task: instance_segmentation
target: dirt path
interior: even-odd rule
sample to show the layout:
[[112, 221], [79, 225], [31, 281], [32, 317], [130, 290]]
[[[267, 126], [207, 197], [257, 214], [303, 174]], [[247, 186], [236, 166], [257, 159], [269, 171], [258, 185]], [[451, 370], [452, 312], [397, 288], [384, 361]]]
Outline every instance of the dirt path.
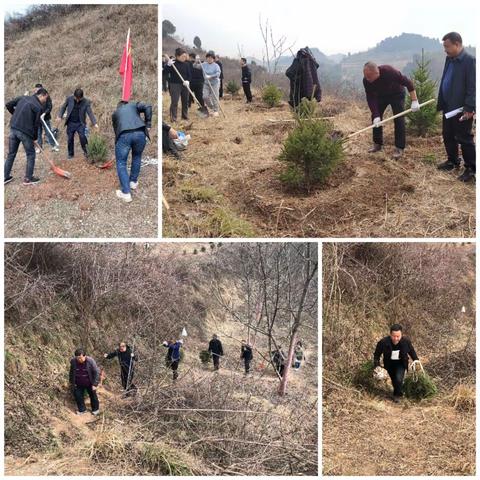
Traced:
[[[443, 160], [444, 154], [441, 136], [437, 135], [426, 139], [409, 137], [405, 157], [399, 162], [390, 158], [393, 148], [393, 130], [386, 126], [386, 151], [376, 155], [366, 153], [371, 141], [369, 134], [357, 138], [348, 145], [345, 160], [324, 186], [308, 195], [290, 192], [282, 186], [278, 176], [282, 168], [277, 158], [284, 140], [292, 127], [292, 123], [270, 123], [270, 119], [290, 118], [288, 106], [268, 109], [257, 103], [246, 105], [240, 100], [226, 99], [222, 104], [228, 117], [199, 119], [192, 110], [190, 120], [175, 126], [190, 134], [192, 138], [182, 162], [165, 155], [163, 162], [164, 192], [171, 208], [164, 216], [164, 235], [168, 237], [224, 237], [233, 236], [332, 237], [354, 236], [371, 237], [473, 237], [475, 233], [475, 187], [457, 181], [454, 173], [440, 173], [435, 166]], [[334, 126], [346, 134], [364, 127], [369, 115], [365, 108], [328, 97], [321, 105], [321, 114], [334, 116]], [[168, 118], [169, 97], [163, 96], [164, 118]]]
[[148, 238], [157, 237], [157, 188], [158, 182], [157, 165], [147, 165], [142, 168], [139, 180], [139, 188], [133, 195], [133, 201], [127, 204], [119, 200], [115, 194], [118, 184], [115, 166], [107, 170], [103, 170], [89, 164], [82, 157], [78, 156], [71, 160], [66, 160], [66, 152], [62, 151], [56, 154], [49, 153], [52, 159], [62, 168], [73, 173], [70, 181], [51, 173], [44, 160], [37, 155], [35, 174], [42, 180], [38, 185], [23, 187], [22, 182], [25, 165], [25, 155], [21, 147], [13, 168], [14, 181], [5, 186], [5, 236], [9, 238], [20, 237], [76, 238], [121, 237]]

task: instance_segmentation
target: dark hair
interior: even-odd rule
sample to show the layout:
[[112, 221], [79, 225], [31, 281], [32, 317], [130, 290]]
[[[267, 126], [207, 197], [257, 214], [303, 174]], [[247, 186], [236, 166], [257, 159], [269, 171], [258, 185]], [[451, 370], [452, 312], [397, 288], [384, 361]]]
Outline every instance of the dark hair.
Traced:
[[48, 95], [48, 93], [46, 89], [42, 88], [38, 88], [38, 89], [35, 94], [37, 96], [44, 95]]
[[76, 357], [78, 356], [82, 356], [86, 355], [85, 352], [86, 351], [82, 348], [77, 348], [74, 353], [75, 358]]
[[74, 97], [77, 98], [83, 98], [84, 94], [83, 90], [80, 88], [76, 88], [74, 92]]
[[196, 54], [192, 52], [192, 53], [189, 54], [189, 56], [191, 59], [195, 59], [196, 58]]
[[241, 61], [244, 61], [242, 62], [247, 63], [247, 59], [243, 57], [241, 57]]
[[121, 106], [122, 105], [128, 104], [129, 102], [124, 100], [120, 100], [117, 105], [117, 107]]
[[455, 43], [462, 44], [462, 38], [460, 34], [456, 32], [448, 32], [442, 39], [442, 41], [450, 40], [451, 43]]
[[185, 53], [186, 53], [185, 49], [184, 49], [180, 47], [179, 47], [175, 49], [175, 56], [177, 57]]
[[43, 88], [43, 85], [41, 83], [37, 83], [36, 85], [35, 83], [35, 88]]
[[402, 331], [402, 326], [399, 324], [393, 324], [390, 328], [390, 333], [394, 331]]
[[206, 58], [211, 57], [215, 59], [215, 53], [212, 51], [208, 51], [206, 55]]

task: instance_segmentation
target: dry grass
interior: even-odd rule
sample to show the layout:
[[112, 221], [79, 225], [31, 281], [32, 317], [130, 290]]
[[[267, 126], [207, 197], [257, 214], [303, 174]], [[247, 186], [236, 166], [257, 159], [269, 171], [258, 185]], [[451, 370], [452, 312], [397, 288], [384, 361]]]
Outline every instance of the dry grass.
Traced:
[[[349, 142], [345, 161], [330, 178], [325, 186], [308, 195], [300, 195], [285, 189], [278, 178], [282, 166], [277, 159], [283, 142], [293, 125], [286, 123], [270, 123], [268, 119], [282, 119], [291, 117], [287, 104], [271, 109], [265, 108], [258, 99], [251, 105], [245, 105], [242, 101], [228, 98], [221, 102], [228, 118], [199, 119], [191, 111], [190, 120], [175, 126], [191, 134], [192, 139], [182, 161], [178, 162], [167, 155], [163, 163], [164, 191], [171, 208], [164, 216], [164, 227], [167, 237], [205, 237], [208, 233], [205, 222], [216, 206], [229, 207], [239, 217], [250, 223], [259, 236], [308, 237], [440, 237], [475, 237], [475, 187], [457, 182], [454, 173], [440, 173], [433, 164], [443, 160], [444, 152], [440, 134], [426, 139], [409, 137], [404, 159], [395, 162], [389, 157], [393, 150], [393, 128], [386, 126], [386, 152], [371, 156], [366, 153], [371, 141], [369, 132]], [[335, 128], [347, 134], [364, 127], [368, 122], [369, 116], [365, 106], [352, 104], [331, 97], [325, 99], [320, 106], [320, 115], [334, 117]], [[193, 205], [182, 198], [181, 189], [186, 180], [191, 184], [215, 188], [219, 196], [214, 204]], [[168, 119], [169, 96], [164, 95], [164, 117]]]

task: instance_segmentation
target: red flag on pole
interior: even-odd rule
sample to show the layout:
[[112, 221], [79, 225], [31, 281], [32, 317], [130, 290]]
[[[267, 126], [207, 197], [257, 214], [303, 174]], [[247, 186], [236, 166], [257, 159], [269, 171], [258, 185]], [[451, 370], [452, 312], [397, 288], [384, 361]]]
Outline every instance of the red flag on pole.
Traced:
[[122, 101], [129, 101], [132, 92], [133, 74], [133, 65], [131, 45], [130, 34], [130, 28], [127, 34], [127, 40], [123, 52], [120, 64], [119, 72], [122, 77], [123, 81], [122, 92]]

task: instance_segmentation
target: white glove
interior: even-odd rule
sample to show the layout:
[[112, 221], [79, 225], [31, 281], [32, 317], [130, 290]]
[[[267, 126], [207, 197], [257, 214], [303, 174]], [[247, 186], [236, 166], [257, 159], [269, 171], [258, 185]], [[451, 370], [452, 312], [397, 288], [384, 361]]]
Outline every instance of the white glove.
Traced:
[[162, 344], [165, 346], [168, 346], [168, 342], [166, 341], [165, 340]]
[[420, 110], [420, 106], [418, 100], [413, 100], [411, 103], [411, 108], [412, 112], [416, 112]]
[[379, 117], [375, 117], [373, 120], [373, 122], [374, 128], [378, 128], [380, 126], [379, 123], [381, 122], [381, 118]]
[[168, 66], [170, 67], [174, 65], [174, 61], [171, 59], [169, 59], [167, 63]]
[[104, 355], [104, 358], [107, 358], [108, 354], [106, 352]]
[[213, 75], [206, 75], [206, 79], [210, 80], [211, 79], [213, 78]]
[[134, 353], [131, 353], [131, 357], [134, 357]]
[[187, 80], [186, 79], [183, 83], [184, 86], [188, 88], [190, 84], [191, 83]]
[[195, 61], [198, 62], [200, 62], [200, 56], [198, 55], [195, 56]]

